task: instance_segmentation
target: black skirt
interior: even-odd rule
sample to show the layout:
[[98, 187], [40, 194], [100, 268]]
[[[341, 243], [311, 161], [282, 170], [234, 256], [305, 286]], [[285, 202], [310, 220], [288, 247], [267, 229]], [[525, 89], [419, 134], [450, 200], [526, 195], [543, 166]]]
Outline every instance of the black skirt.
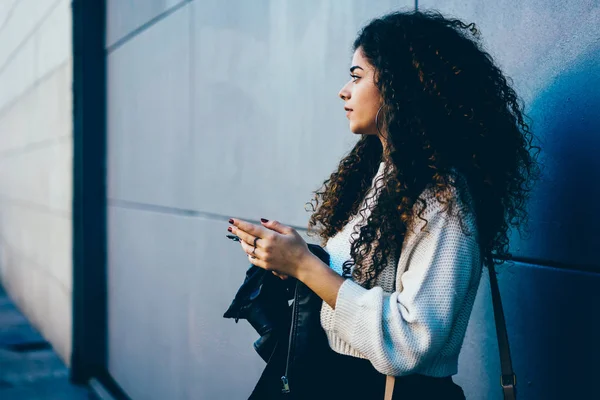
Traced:
[[[338, 400], [384, 400], [386, 376], [378, 372], [368, 360], [339, 354], [328, 348], [318, 354], [317, 358], [310, 365], [307, 375], [313, 377], [303, 380], [301, 385], [290, 383], [291, 392], [287, 394], [282, 394], [280, 376], [285, 367], [283, 357], [278, 357], [277, 361], [268, 365], [259, 382], [250, 396], [248, 400]], [[454, 383], [451, 376], [440, 378], [415, 374], [395, 378], [393, 400], [464, 400], [465, 396], [461, 387]]]
[[[370, 399], [383, 400], [385, 390], [386, 376], [378, 372], [368, 360], [339, 354], [332, 351], [329, 355], [331, 365], [335, 366], [332, 370], [332, 384], [338, 387], [333, 391], [338, 399]], [[396, 377], [394, 386], [393, 399], [410, 400], [427, 400], [431, 399], [442, 400], [464, 400], [465, 396], [461, 387], [454, 383], [451, 376], [440, 378], [414, 374], [406, 376]]]

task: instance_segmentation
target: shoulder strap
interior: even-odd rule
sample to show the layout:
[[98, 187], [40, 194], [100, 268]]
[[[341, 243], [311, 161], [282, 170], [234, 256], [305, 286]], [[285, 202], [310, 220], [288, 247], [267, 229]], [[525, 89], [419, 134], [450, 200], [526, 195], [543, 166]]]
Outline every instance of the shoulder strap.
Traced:
[[502, 385], [505, 400], [514, 400], [516, 397], [516, 376], [513, 371], [508, 338], [503, 310], [493, 261], [488, 267], [494, 314], [501, 365], [501, 387]]
[[393, 400], [393, 393], [395, 382], [395, 377], [391, 376], [386, 376], [386, 383], [384, 396], [384, 400]]
[[[494, 314], [501, 365], [501, 383], [505, 400], [516, 400], [516, 376], [513, 371], [508, 338], [503, 310], [494, 266], [492, 262], [488, 267]], [[386, 385], [384, 397], [385, 400], [391, 400], [395, 381], [395, 377], [386, 376]]]

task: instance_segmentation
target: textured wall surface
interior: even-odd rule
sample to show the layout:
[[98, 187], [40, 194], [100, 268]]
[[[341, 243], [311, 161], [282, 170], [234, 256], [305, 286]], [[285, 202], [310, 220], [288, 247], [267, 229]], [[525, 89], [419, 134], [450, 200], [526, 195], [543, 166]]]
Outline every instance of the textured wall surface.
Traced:
[[[277, 219], [303, 230], [309, 217], [303, 206], [357, 139], [349, 131], [337, 90], [347, 81], [351, 43], [359, 27], [369, 19], [392, 9], [414, 9], [414, 2], [352, 0], [347, 2], [271, 0], [243, 1], [108, 1], [107, 26], [108, 78], [109, 300], [109, 361], [111, 374], [133, 399], [241, 399], [248, 394], [264, 366], [250, 345], [257, 338], [250, 325], [221, 318], [243, 277], [247, 259], [236, 246], [224, 238], [228, 217]], [[598, 67], [599, 7], [595, 2], [549, 3], [529, 0], [518, 2], [420, 2], [420, 9], [435, 8], [479, 25], [487, 48], [513, 82], [534, 122], [533, 129], [544, 140], [546, 176], [534, 194], [530, 238], [513, 237], [512, 247], [520, 262], [498, 268], [519, 389], [523, 399], [591, 398], [593, 377], [598, 375], [599, 347], [591, 341], [600, 334], [599, 320], [592, 305], [600, 303], [598, 267], [592, 245], [600, 239], [592, 224], [599, 222], [594, 201], [598, 188], [598, 110]], [[460, 360], [458, 382], [472, 399], [500, 399], [499, 365], [488, 278], [484, 275]]]
[[[483, 44], [507, 76], [513, 80], [515, 89], [524, 101], [526, 113], [532, 118], [531, 128], [540, 137], [543, 150], [541, 159], [545, 166], [544, 177], [534, 192], [530, 206], [530, 236], [524, 239], [513, 233], [511, 247], [516, 258], [525, 262], [498, 267], [500, 286], [503, 299], [514, 366], [521, 398], [530, 399], [600, 398], [600, 392], [593, 378], [600, 373], [599, 356], [600, 317], [596, 309], [600, 301], [600, 263], [595, 251], [600, 242], [598, 204], [596, 200], [600, 194], [600, 118], [598, 112], [600, 108], [600, 4], [594, 0], [557, 2], [533, 0], [496, 2], [477, 2], [424, 0], [419, 2], [420, 10], [435, 8], [448, 16], [457, 17], [467, 23], [475, 22], [481, 31]], [[499, 366], [488, 279], [480, 287], [478, 303], [473, 313], [456, 380], [472, 398], [502, 399], [499, 387]]]
[[0, 278], [11, 297], [46, 339], [50, 341], [64, 360], [69, 363], [71, 350], [72, 236], [71, 200], [72, 196], [72, 91], [71, 9], [69, 0], [7, 0], [0, 3]]

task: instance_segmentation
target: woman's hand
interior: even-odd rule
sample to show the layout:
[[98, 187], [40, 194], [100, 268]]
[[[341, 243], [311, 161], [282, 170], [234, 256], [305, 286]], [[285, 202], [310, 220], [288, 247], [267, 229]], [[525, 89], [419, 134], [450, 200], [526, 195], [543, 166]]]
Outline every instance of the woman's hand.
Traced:
[[261, 219], [261, 225], [256, 225], [237, 219], [229, 219], [232, 226], [227, 229], [240, 238], [240, 242], [251, 263], [261, 268], [267, 269], [284, 280], [288, 275], [303, 282], [331, 307], [335, 309], [339, 289], [345, 280], [318, 257], [311, 252], [306, 243], [297, 231], [278, 222]]
[[[261, 225], [257, 225], [238, 219], [230, 219], [229, 222], [233, 225], [227, 229], [239, 237], [242, 248], [252, 264], [271, 272], [282, 279], [286, 279], [290, 276], [297, 279], [302, 268], [307, 266], [306, 260], [313, 256], [304, 240], [297, 231], [276, 221], [261, 219]], [[254, 245], [256, 237], [256, 247]]]

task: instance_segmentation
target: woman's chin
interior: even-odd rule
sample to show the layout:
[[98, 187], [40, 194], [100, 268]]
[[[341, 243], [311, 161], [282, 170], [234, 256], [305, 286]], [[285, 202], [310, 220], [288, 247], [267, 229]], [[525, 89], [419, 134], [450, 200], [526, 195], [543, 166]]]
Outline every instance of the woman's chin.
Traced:
[[363, 134], [363, 129], [357, 124], [350, 122], [349, 127], [350, 131], [355, 134]]
[[366, 128], [357, 124], [353, 124], [352, 121], [349, 126], [350, 131], [355, 134], [360, 135], [370, 134], [372, 133], [368, 130], [370, 129], [364, 129]]

